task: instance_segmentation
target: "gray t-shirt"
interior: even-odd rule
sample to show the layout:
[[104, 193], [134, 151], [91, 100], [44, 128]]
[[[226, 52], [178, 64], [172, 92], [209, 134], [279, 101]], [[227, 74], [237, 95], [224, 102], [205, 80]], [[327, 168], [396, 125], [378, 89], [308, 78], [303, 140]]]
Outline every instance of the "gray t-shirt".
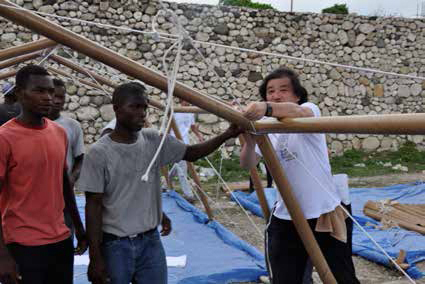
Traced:
[[80, 124], [75, 120], [71, 118], [63, 116], [61, 116], [54, 121], [64, 128], [66, 132], [68, 141], [67, 152], [67, 162], [68, 174], [70, 175], [72, 171], [74, 164], [74, 159], [80, 155], [84, 154], [85, 150], [84, 146], [83, 133]]
[[149, 178], [146, 183], [141, 180], [160, 143], [161, 137], [155, 129], [142, 129], [136, 142], [132, 144], [115, 143], [107, 134], [93, 144], [85, 156], [77, 188], [83, 191], [97, 193], [103, 193], [103, 231], [122, 237], [144, 232], [154, 228], [160, 224], [162, 213], [162, 208], [160, 178], [160, 168], [167, 164], [174, 163], [182, 159], [186, 151], [186, 145], [168, 134], [161, 151], [149, 174]]

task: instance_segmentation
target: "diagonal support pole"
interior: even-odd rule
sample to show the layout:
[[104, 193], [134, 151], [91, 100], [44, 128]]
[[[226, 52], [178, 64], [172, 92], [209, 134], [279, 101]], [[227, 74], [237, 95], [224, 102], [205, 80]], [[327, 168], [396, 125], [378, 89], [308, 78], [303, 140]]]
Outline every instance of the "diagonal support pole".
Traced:
[[[12, 58], [18, 56], [30, 53], [55, 46], [56, 44], [57, 43], [49, 39], [42, 39], [36, 41], [9, 48], [1, 50], [0, 51], [0, 60], [4, 60]], [[7, 4], [8, 2], [4, 2], [0, 2], [2, 4]], [[5, 9], [4, 7], [1, 7], [0, 10]]]
[[[250, 175], [259, 201], [266, 223], [270, 218], [270, 214], [271, 214], [269, 206], [268, 206], [266, 197], [264, 192], [264, 188], [260, 177], [256, 167], [254, 167], [250, 169]], [[243, 135], [239, 135], [239, 139], [241, 144], [241, 146], [243, 146], [245, 142]]]
[[10, 59], [3, 61], [0, 62], [0, 70], [17, 64], [20, 63], [37, 58], [37, 57], [41, 56], [41, 52], [39, 51], [40, 52], [36, 52], [24, 55]]
[[5, 72], [0, 74], [0, 80], [6, 79], [16, 75], [17, 71], [15, 70], [10, 70], [12, 71]]

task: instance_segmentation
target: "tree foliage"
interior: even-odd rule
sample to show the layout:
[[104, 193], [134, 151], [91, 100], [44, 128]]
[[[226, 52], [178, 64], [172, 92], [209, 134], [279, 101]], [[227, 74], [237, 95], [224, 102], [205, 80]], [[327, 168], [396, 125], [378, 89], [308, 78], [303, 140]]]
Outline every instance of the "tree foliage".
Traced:
[[256, 9], [275, 9], [269, 4], [265, 4], [254, 2], [253, 2], [250, 0], [221, 0], [218, 2], [222, 5], [229, 6], [233, 6], [246, 7]]
[[324, 9], [323, 8], [322, 13], [339, 14], [348, 14], [349, 12], [348, 8], [346, 4], [336, 4], [332, 6]]

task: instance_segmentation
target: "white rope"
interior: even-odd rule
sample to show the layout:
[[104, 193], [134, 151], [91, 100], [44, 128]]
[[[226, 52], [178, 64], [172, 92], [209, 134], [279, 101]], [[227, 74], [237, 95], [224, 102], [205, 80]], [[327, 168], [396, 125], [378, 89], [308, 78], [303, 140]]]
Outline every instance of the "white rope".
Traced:
[[214, 166], [206, 156], [205, 159], [207, 162], [224, 185], [227, 191], [232, 195], [236, 202], [237, 203], [248, 218], [250, 222], [257, 231], [261, 237], [262, 235], [263, 237], [263, 233], [258, 227], [249, 215], [247, 211], [242, 205], [238, 199], [230, 188], [226, 182], [219, 173]]
[[[229, 215], [220, 207], [219, 203], [211, 198], [206, 191], [201, 188], [203, 187], [198, 186], [191, 177], [187, 177], [194, 185], [195, 186], [207, 197], [207, 199], [215, 205], [217, 210], [224, 216], [226, 217], [228, 223], [232, 225], [237, 225], [237, 223], [233, 221]], [[193, 190], [199, 201], [202, 203], [199, 194], [195, 191], [197, 190]]]
[[349, 217], [358, 227], [375, 245], [393, 264], [411, 283], [416, 283], [399, 265], [379, 244], [357, 221], [348, 211], [344, 206], [342, 206], [340, 202], [340, 198], [336, 198], [319, 180], [316, 176], [312, 174], [310, 170], [305, 165], [294, 153], [289, 150], [287, 146], [284, 147], [284, 150], [291, 154], [291, 156], [295, 158], [295, 159], [304, 169], [319, 185], [331, 198], [334, 201], [338, 203], [338, 205]]
[[208, 42], [199, 41], [198, 39], [193, 41], [199, 43], [209, 45], [247, 52], [254, 53], [262, 55], [272, 56], [280, 58], [283, 58], [291, 60], [308, 62], [317, 64], [322, 65], [326, 65], [348, 69], [373, 73], [388, 75], [406, 78], [412, 79], [425, 80], [425, 77], [406, 74], [402, 74], [393, 72], [384, 71], [377, 69], [360, 67], [324, 61], [304, 58], [280, 54], [269, 52], [261, 51], [250, 49], [231, 46]]
[[63, 16], [37, 11], [30, 10], [23, 7], [19, 7], [2, 4], [0, 4], [0, 7], [3, 7], [11, 9], [27, 11], [28, 12], [44, 16], [55, 18], [78, 22], [87, 24], [88, 25], [94, 25], [100, 27], [107, 28], [111, 28], [124, 31], [133, 32], [150, 36], [159, 36], [160, 38], [167, 39], [171, 39], [167, 37], [176, 37], [175, 35], [164, 33], [149, 32], [135, 29], [108, 24], [105, 24], [97, 22], [84, 20], [76, 18], [74, 18]]
[[[321, 65], [326, 65], [348, 69], [393, 76], [412, 79], [425, 80], [425, 77], [406, 74], [402, 74], [394, 72], [383, 71], [378, 69], [361, 67], [317, 60], [274, 53], [245, 48], [238, 47], [203, 41], [197, 40], [192, 41], [204, 45], [208, 45], [247, 52], [287, 59], [291, 60], [308, 62]], [[36, 11], [29, 10], [22, 7], [15, 7], [3, 4], [0, 4], [0, 7], [4, 7], [12, 9], [21, 10], [41, 15], [46, 16], [84, 23], [90, 25], [96, 25], [100, 27], [110, 28], [148, 35], [153, 37], [155, 39], [163, 38], [163, 39], [179, 41], [178, 36], [171, 34], [154, 31], [150, 32], [123, 27], [107, 24], [100, 23], [62, 16]]]
[[[91, 73], [90, 71], [86, 70], [86, 68], [77, 62], [75, 64], [82, 68], [85, 73], [94, 81], [103, 92], [104, 96], [110, 98], [111, 96], [106, 90], [103, 86], [103, 85], [98, 82]], [[77, 59], [74, 55], [71, 54], [66, 50], [62, 48], [62, 50], [66, 53], [72, 58]]]
[[[101, 70], [100, 74], [102, 72], [112, 77], [113, 78], [117, 78], [124, 81], [128, 80], [128, 78], [120, 73], [119, 73], [114, 69], [108, 66], [101, 62], [97, 61], [99, 63], [108, 70]], [[96, 68], [90, 65], [83, 64], [79, 64], [83, 67], [90, 69], [95, 72], [99, 72], [99, 69]], [[69, 48], [70, 47], [64, 46], [62, 44], [62, 49], [67, 50], [69, 54], [71, 50], [73, 52], [75, 51]], [[111, 71], [106, 71], [109, 70]]]
[[[348, 69], [393, 76], [412, 79], [425, 80], [425, 77], [406, 74], [402, 74], [394, 72], [383, 71], [378, 69], [361, 67], [317, 60], [274, 53], [245, 48], [238, 47], [203, 41], [197, 40], [192, 41], [204, 45], [208, 45], [230, 49], [253, 53], [281, 58], [285, 58], [291, 60], [308, 62], [322, 65], [326, 65]], [[12, 9], [21, 10], [45, 16], [79, 22], [91, 25], [95, 25], [100, 27], [111, 28], [152, 36], [155, 40], [160, 38], [179, 41], [178, 36], [172, 34], [153, 31], [152, 32], [139, 30], [107, 24], [100, 23], [62, 16], [36, 11], [29, 10], [22, 7], [15, 7], [3, 4], [0, 4], [0, 7], [4, 7]], [[158, 1], [162, 4], [162, 1]]]
[[[51, 55], [57, 51], [57, 47], [56, 47], [51, 50], [45, 55], [43, 55], [43, 58], [35, 65], [40, 65], [44, 64], [44, 63]], [[9, 89], [3, 94], [0, 96], [3, 97], [5, 96], [13, 90], [16, 84], [16, 81], [15, 83], [11, 85]]]
[[[179, 40], [170, 47], [165, 53], [163, 57], [163, 64], [165, 72], [167, 76], [167, 97], [167, 101], [165, 109], [164, 116], [163, 120], [161, 124], [160, 133], [162, 135], [161, 140], [156, 152], [149, 165], [145, 173], [140, 179], [145, 182], [148, 181], [150, 171], [159, 155], [164, 143], [172, 121], [173, 117], [174, 110], [173, 105], [173, 95], [174, 89], [177, 79], [177, 75], [180, 63], [181, 52], [183, 45], [183, 35], [181, 30], [179, 30], [180, 35]], [[166, 59], [169, 53], [173, 50], [177, 44], [177, 50], [173, 68], [170, 73]], [[178, 21], [178, 19], [174, 19], [174, 21]]]

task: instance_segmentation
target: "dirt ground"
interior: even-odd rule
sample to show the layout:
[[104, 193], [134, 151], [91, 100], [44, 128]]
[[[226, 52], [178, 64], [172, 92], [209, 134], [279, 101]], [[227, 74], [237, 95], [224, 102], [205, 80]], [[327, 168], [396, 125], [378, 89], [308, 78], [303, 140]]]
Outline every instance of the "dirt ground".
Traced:
[[[225, 193], [218, 189], [210, 187], [207, 191], [214, 202], [210, 202], [217, 220], [243, 239], [256, 247], [261, 251], [264, 251], [263, 234], [265, 223], [263, 219], [248, 213], [243, 212], [235, 203], [230, 201], [229, 197]], [[353, 256], [357, 276], [361, 283], [366, 284], [373, 284], [377, 283], [394, 284], [411, 283], [399, 272], [374, 263], [358, 256]], [[420, 180], [425, 180], [425, 174], [421, 173], [415, 174], [404, 174], [368, 177], [364, 178], [356, 178], [350, 179], [350, 187], [380, 187], [412, 182]], [[317, 273], [313, 273], [314, 283], [322, 283]], [[416, 281], [416, 283], [425, 283], [425, 278]], [[425, 262], [420, 265], [425, 272]], [[247, 214], [251, 217], [252, 222], [248, 219]], [[195, 205], [200, 206], [198, 202]]]

